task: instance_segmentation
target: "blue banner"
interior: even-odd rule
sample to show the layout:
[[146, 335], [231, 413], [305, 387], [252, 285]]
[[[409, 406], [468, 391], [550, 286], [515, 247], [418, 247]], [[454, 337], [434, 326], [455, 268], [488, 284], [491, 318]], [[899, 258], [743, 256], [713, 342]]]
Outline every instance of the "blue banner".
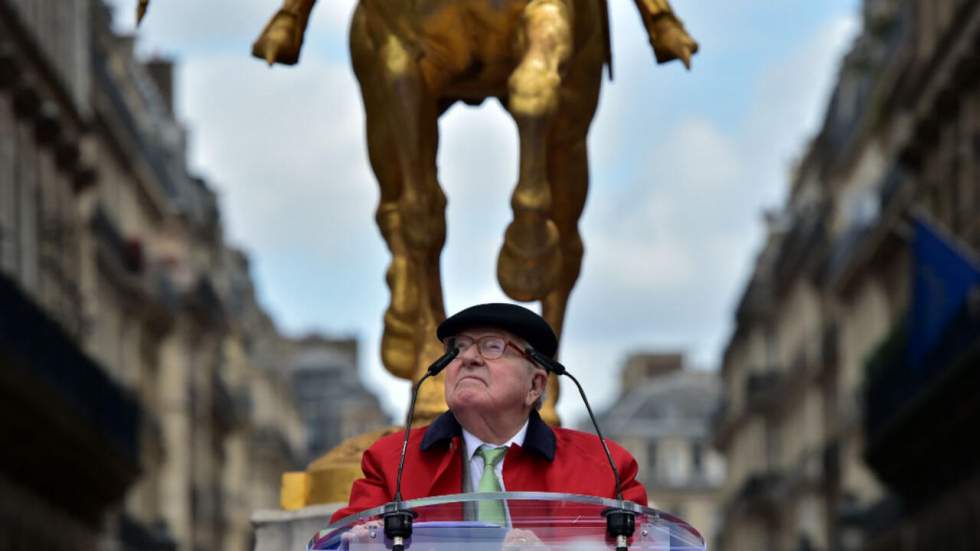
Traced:
[[980, 286], [980, 268], [976, 262], [939, 233], [937, 229], [921, 218], [916, 217], [914, 224], [913, 263], [913, 283], [909, 323], [908, 360], [912, 369], [932, 371], [922, 364], [926, 356], [936, 345], [950, 321], [960, 310], [973, 288]]

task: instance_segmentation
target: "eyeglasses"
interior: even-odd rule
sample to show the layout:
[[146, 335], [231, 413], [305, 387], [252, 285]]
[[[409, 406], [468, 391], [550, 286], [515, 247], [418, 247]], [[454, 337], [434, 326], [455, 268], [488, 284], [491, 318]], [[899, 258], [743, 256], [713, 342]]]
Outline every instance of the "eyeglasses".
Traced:
[[520, 348], [511, 341], [503, 337], [492, 335], [488, 335], [477, 339], [466, 336], [457, 336], [447, 339], [446, 344], [447, 350], [456, 347], [460, 355], [464, 353], [471, 346], [475, 343], [480, 354], [484, 359], [493, 360], [501, 358], [505, 351], [507, 346], [510, 346], [523, 356], [526, 354]]

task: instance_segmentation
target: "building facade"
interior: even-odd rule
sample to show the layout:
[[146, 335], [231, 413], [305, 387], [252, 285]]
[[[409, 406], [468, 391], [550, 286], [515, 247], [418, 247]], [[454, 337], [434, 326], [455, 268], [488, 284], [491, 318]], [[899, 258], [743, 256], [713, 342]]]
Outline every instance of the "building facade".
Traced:
[[[918, 304], [935, 305], [937, 299], [917, 287], [926, 261], [919, 250], [921, 228], [954, 246], [966, 266], [980, 249], [980, 88], [977, 80], [980, 3], [966, 0], [866, 0], [863, 4], [863, 29], [845, 58], [821, 128], [795, 169], [786, 205], [768, 215], [769, 235], [736, 312], [736, 325], [723, 359], [724, 404], [714, 419], [715, 442], [728, 458], [720, 549], [753, 551], [975, 548], [976, 513], [963, 506], [941, 545], [928, 541], [930, 499], [975, 504], [977, 489], [954, 492], [933, 479], [929, 498], [903, 487], [933, 476], [938, 464], [976, 455], [965, 447], [947, 446], [943, 460], [921, 448], [913, 452], [894, 443], [919, 441], [933, 429], [907, 423], [926, 399], [902, 402], [958, 372], [947, 367], [976, 361], [978, 314], [963, 300], [952, 322], [941, 326], [936, 340], [950, 357], [927, 356], [929, 373], [904, 386], [894, 382], [910, 370], [903, 359], [915, 340], [903, 335], [904, 327], [916, 323]], [[974, 440], [964, 426], [933, 416], [936, 426], [952, 425], [949, 442]], [[976, 467], [962, 467], [953, 482], [975, 478]], [[975, 379], [963, 378], [956, 387], [977, 389]], [[941, 275], [932, 281], [945, 291], [950, 288]], [[896, 477], [896, 465], [917, 465]]]
[[357, 340], [352, 338], [329, 339], [318, 336], [290, 340], [290, 368], [292, 383], [308, 435], [305, 462], [310, 463], [346, 439], [391, 425], [390, 420], [381, 408], [377, 396], [365, 387], [359, 377]]
[[215, 192], [186, 168], [186, 133], [173, 114], [172, 66], [166, 61], [143, 62], [135, 57], [132, 38], [112, 33], [109, 12], [100, 0], [0, 0], [0, 348], [1, 438], [7, 450], [0, 461], [0, 548], [159, 550], [249, 549], [252, 536], [248, 518], [255, 508], [276, 506], [281, 472], [299, 467], [306, 437], [283, 359], [286, 344], [256, 300], [245, 256], [225, 243]]
[[[684, 369], [682, 354], [647, 354], [632, 355], [622, 370], [622, 392], [609, 409], [600, 413], [597, 419], [604, 435], [629, 449], [639, 463], [639, 479], [647, 489], [650, 502], [654, 507], [681, 517], [701, 532], [711, 549], [717, 525], [717, 505], [725, 470], [724, 459], [711, 445], [709, 420], [720, 399], [720, 383], [715, 373]], [[592, 430], [591, 424], [586, 420], [578, 425], [584, 430]]]

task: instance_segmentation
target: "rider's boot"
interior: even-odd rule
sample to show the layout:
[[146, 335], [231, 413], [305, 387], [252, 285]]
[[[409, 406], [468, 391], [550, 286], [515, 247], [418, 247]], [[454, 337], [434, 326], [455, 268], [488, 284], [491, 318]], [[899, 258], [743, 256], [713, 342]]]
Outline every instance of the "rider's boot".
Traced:
[[270, 20], [252, 47], [252, 55], [258, 58], [263, 59], [270, 65], [277, 63], [292, 65], [298, 62], [305, 31], [311, 11], [316, 0], [285, 0], [283, 6]]
[[698, 51], [698, 44], [690, 36], [685, 29], [683, 24], [673, 11], [668, 0], [635, 0], [636, 4], [648, 33], [650, 43], [653, 48], [657, 62], [662, 64], [678, 58], [689, 69], [691, 56]]

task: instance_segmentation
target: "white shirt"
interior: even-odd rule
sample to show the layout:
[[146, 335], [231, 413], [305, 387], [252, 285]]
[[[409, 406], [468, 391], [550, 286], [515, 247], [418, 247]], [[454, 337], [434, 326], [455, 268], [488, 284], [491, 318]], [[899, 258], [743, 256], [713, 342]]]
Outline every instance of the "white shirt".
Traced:
[[[520, 430], [508, 441], [502, 445], [495, 445], [484, 442], [464, 428], [462, 431], [464, 440], [466, 447], [466, 452], [469, 459], [469, 472], [472, 491], [478, 491], [480, 479], [482, 478], [484, 467], [484, 459], [476, 453], [480, 446], [485, 445], [492, 447], [509, 447], [514, 444], [523, 446], [528, 426], [528, 421], [526, 421]], [[506, 491], [502, 476], [504, 459], [497, 463], [494, 470], [502, 491]]]

